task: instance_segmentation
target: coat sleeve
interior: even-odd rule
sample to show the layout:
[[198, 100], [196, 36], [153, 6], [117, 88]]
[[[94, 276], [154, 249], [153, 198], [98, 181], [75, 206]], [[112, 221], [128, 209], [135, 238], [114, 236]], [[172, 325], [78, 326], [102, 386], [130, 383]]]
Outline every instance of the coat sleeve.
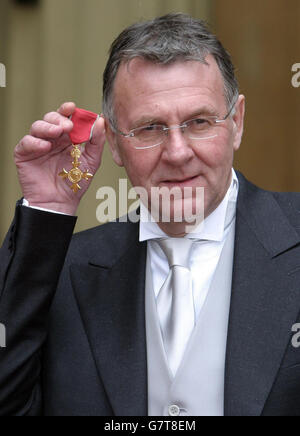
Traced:
[[18, 416], [27, 415], [40, 415], [42, 411], [42, 396], [40, 380], [41, 366], [41, 350], [47, 335], [48, 320], [50, 308], [75, 226], [76, 218], [72, 217], [39, 211], [24, 207], [18, 204], [16, 210], [15, 219], [0, 250], [0, 416], [14, 415]]

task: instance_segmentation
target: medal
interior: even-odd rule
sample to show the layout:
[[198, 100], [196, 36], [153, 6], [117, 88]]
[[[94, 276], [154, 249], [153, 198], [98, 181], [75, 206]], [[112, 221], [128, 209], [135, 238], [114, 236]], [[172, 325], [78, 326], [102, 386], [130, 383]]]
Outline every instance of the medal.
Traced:
[[81, 151], [81, 144], [91, 140], [92, 139], [93, 129], [96, 122], [99, 118], [98, 114], [80, 109], [76, 109], [72, 116], [69, 118], [73, 121], [74, 126], [70, 134], [70, 136], [73, 146], [71, 153], [71, 157], [73, 158], [72, 164], [72, 168], [69, 172], [65, 168], [59, 174], [62, 179], [70, 181], [72, 185], [70, 187], [75, 194], [82, 188], [79, 184], [82, 180], [88, 181], [94, 176], [88, 170], [84, 171], [80, 170], [81, 161], [80, 163]]
[[78, 145], [73, 145], [73, 148], [71, 152], [71, 155], [74, 159], [72, 163], [73, 167], [69, 172], [64, 169], [63, 170], [59, 175], [60, 176], [64, 179], [68, 179], [72, 184], [71, 188], [75, 194], [76, 193], [81, 189], [81, 186], [78, 184], [84, 179], [88, 181], [93, 177], [93, 174], [89, 173], [89, 170], [85, 171], [87, 172], [82, 172], [80, 168], [79, 167], [81, 163], [79, 160], [81, 155], [81, 151]]

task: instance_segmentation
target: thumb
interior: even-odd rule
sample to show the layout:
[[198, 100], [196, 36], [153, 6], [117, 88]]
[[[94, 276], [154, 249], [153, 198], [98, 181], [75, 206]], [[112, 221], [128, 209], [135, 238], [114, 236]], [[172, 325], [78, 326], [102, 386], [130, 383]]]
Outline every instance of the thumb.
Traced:
[[102, 153], [106, 139], [105, 122], [102, 116], [95, 122], [93, 129], [92, 136], [92, 137], [90, 141], [86, 143], [85, 149], [87, 153], [88, 154], [92, 156], [99, 153]]
[[57, 111], [57, 112], [66, 117], [68, 117], [73, 114], [74, 110], [75, 112], [76, 107], [75, 103], [71, 102], [67, 102], [63, 103]]

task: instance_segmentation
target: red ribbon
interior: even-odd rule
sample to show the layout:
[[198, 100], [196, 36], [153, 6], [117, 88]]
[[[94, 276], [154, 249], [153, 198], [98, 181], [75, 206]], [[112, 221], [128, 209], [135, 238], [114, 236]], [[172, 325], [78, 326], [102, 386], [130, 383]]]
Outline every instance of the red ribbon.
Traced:
[[74, 112], [70, 118], [74, 125], [74, 126], [69, 136], [70, 136], [71, 140], [74, 145], [82, 144], [91, 140], [94, 126], [96, 122], [99, 118], [98, 114], [88, 111], [82, 109], [76, 108]]

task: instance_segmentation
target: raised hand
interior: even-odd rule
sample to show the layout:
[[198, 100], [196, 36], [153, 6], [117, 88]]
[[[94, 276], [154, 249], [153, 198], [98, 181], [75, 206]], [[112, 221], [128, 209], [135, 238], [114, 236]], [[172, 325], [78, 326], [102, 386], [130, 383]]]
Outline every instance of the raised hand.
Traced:
[[[74, 215], [81, 199], [90, 185], [90, 181], [80, 181], [81, 190], [75, 194], [70, 187], [59, 175], [63, 168], [67, 170], [71, 169], [71, 155], [72, 145], [69, 135], [74, 125], [69, 118], [76, 109], [75, 103], [64, 103], [57, 111], [46, 114], [43, 119], [34, 123], [31, 128], [30, 134], [24, 137], [15, 148], [15, 161], [23, 194], [31, 206], [40, 207]], [[94, 126], [92, 141], [87, 143], [80, 158], [82, 170], [95, 174], [100, 166], [105, 142], [105, 122], [101, 117]]]

